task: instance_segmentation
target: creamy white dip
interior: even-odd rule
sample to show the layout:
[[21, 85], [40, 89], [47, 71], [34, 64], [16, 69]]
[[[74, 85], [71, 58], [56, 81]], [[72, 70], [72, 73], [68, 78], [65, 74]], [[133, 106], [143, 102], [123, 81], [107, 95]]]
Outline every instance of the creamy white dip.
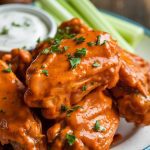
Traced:
[[36, 45], [37, 40], [38, 38], [43, 39], [47, 36], [48, 32], [48, 30], [47, 26], [43, 23], [41, 19], [36, 16], [33, 15], [28, 13], [17, 11], [10, 11], [6, 12], [0, 13], [0, 50], [10, 51], [13, 48], [23, 48], [21, 47], [31, 48]]

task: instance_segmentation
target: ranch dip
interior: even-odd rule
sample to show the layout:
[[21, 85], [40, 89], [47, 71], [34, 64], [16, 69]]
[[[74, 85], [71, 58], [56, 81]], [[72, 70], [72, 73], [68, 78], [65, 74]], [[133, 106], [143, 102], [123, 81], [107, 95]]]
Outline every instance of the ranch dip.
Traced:
[[35, 46], [38, 39], [44, 39], [48, 34], [48, 29], [46, 25], [36, 16], [25, 12], [15, 11], [10, 11], [6, 12], [0, 13], [0, 50], [10, 51], [13, 48], [21, 48], [25, 47], [28, 49], [32, 48]]

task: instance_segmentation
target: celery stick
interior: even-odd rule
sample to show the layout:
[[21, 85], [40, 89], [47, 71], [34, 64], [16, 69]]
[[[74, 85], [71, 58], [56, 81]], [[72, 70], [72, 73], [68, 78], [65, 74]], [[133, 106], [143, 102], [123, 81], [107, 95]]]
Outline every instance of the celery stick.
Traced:
[[144, 32], [143, 28], [140, 27], [136, 25], [134, 25], [128, 22], [113, 16], [103, 12], [100, 13], [103, 14], [103, 15], [112, 25], [129, 43], [132, 43], [130, 44], [134, 47], [136, 47], [136, 46], [141, 40], [144, 36]]
[[73, 18], [73, 15], [70, 13], [64, 8], [63, 9], [63, 5], [62, 7], [56, 0], [40, 0], [40, 1], [42, 5], [47, 7], [47, 9], [51, 11], [51, 13], [52, 11], [54, 15], [61, 20], [64, 21], [68, 20]]
[[64, 0], [57, 0], [58, 2], [59, 4], [60, 2], [60, 6], [61, 5], [71, 13], [74, 17], [81, 18], [81, 17], [69, 4]]
[[122, 37], [109, 23], [97, 9], [89, 0], [82, 0], [82, 3], [81, 0], [67, 0], [75, 9], [79, 11], [80, 14], [81, 12], [81, 14], [91, 26], [95, 29], [105, 31], [109, 33], [113, 36], [114, 39], [118, 40], [120, 46], [121, 46], [129, 51], [133, 52], [134, 50]]
[[87, 25], [89, 26], [89, 25], [84, 19], [77, 11], [73, 9], [71, 5], [65, 0], [57, 0], [60, 4], [61, 5], [69, 12], [70, 12], [74, 17], [79, 18]]
[[60, 20], [50, 11], [49, 10], [47, 7], [48, 6], [44, 6], [38, 1], [37, 0], [34, 4], [38, 7], [44, 10], [48, 13], [50, 14], [48, 15], [51, 15], [56, 22], [58, 26], [62, 21]]

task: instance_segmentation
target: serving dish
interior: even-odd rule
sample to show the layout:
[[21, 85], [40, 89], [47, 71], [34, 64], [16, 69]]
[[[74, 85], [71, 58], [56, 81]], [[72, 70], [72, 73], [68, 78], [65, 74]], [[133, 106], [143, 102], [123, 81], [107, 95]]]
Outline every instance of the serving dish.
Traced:
[[[20, 27], [18, 27], [18, 29], [16, 31], [20, 39], [17, 44], [16, 42], [16, 47], [22, 48], [22, 47], [26, 45], [27, 47], [27, 49], [29, 49], [35, 46], [38, 38], [40, 38], [41, 35], [43, 40], [43, 38], [51, 37], [54, 37], [55, 33], [56, 35], [57, 26], [53, 18], [45, 12], [40, 9], [37, 8], [30, 5], [20, 4], [5, 4], [0, 6], [0, 11], [1, 15], [2, 13], [17, 12], [24, 13], [24, 18], [25, 16], [25, 15], [29, 15], [33, 17], [35, 17], [36, 21], [41, 21], [43, 28], [45, 25], [46, 34], [42, 35], [42, 33], [38, 33], [38, 37], [33, 39], [36, 39], [29, 44], [28, 44], [26, 40], [22, 39], [19, 36], [22, 36], [22, 32], [21, 31], [19, 32]], [[9, 50], [15, 47], [5, 45], [3, 46], [1, 46], [0, 49], [7, 52], [7, 51], [11, 51]], [[16, 18], [12, 18], [12, 22], [13, 20], [15, 24], [18, 21], [20, 21]], [[14, 37], [13, 33], [10, 33], [10, 40], [13, 39], [14, 39]], [[9, 21], [7, 16], [6, 16], [7, 22]], [[30, 35], [26, 34], [28, 40], [29, 39], [28, 36]], [[30, 37], [32, 37], [37, 36], [35, 35], [34, 35]], [[24, 44], [23, 46], [23, 41], [21, 40], [24, 40]], [[1, 26], [5, 26], [5, 23], [4, 25]], [[34, 25], [34, 24], [35, 23], [31, 24]], [[21, 14], [20, 17], [21, 19]], [[5, 15], [7, 14], [4, 14]], [[39, 26], [40, 28], [40, 25]], [[36, 31], [36, 28], [35, 29]]]
[[[150, 148], [150, 137], [149, 139], [150, 131], [150, 127], [138, 127], [136, 126], [132, 123], [128, 123], [123, 119], [121, 119], [120, 125], [118, 130], [117, 133], [121, 134], [123, 138], [122, 139], [118, 144], [114, 145], [111, 149], [112, 150], [133, 150], [149, 150]], [[150, 37], [149, 30], [144, 28], [145, 32], [144, 38], [142, 40], [138, 45], [136, 49], [135, 53], [149, 61], [150, 59], [150, 52], [149, 47]], [[53, 30], [48, 34], [48, 37], [52, 37], [55, 35], [56, 31], [56, 25], [51, 22], [52, 23], [46, 21], [50, 21], [48, 15], [44, 16], [40, 16], [39, 13], [42, 10], [38, 10], [35, 14], [35, 11], [33, 12], [32, 11], [36, 9], [30, 7], [31, 9], [27, 11], [33, 13], [36, 15], [38, 14], [38, 15], [48, 26], [50, 23], [50, 27], [53, 27], [54, 26]], [[22, 6], [21, 7], [18, 5], [14, 7], [15, 11], [17, 9], [22, 11], [23, 8], [23, 11], [25, 6]], [[9, 7], [7, 6], [6, 5], [7, 9], [9, 10]], [[25, 9], [27, 12], [26, 8]]]

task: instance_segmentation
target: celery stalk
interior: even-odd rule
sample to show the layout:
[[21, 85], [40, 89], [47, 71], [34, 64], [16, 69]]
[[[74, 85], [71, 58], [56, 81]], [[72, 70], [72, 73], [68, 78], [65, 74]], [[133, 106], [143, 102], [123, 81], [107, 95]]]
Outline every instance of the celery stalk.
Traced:
[[48, 13], [50, 14], [48, 15], [51, 15], [56, 22], [58, 26], [62, 21], [60, 20], [50, 11], [49, 10], [47, 7], [48, 6], [44, 6], [38, 1], [37, 0], [34, 4], [38, 7], [44, 10]]
[[103, 15], [112, 25], [129, 43], [134, 47], [136, 47], [136, 45], [140, 42], [144, 35], [144, 31], [143, 28], [139, 27], [128, 22], [113, 16], [103, 12], [100, 13], [103, 14]]
[[65, 21], [73, 18], [73, 15], [70, 13], [62, 6], [55, 0], [40, 0], [41, 4], [44, 6], [54, 14], [54, 16], [55, 16], [59, 19], [63, 21]]
[[75, 9], [79, 11], [79, 12], [86, 20], [94, 29], [99, 30], [105, 31], [111, 34], [113, 38], [117, 40], [118, 41], [120, 46], [121, 46], [129, 51], [133, 52], [134, 50], [122, 37], [109, 23], [97, 9], [89, 0], [67, 0]]

